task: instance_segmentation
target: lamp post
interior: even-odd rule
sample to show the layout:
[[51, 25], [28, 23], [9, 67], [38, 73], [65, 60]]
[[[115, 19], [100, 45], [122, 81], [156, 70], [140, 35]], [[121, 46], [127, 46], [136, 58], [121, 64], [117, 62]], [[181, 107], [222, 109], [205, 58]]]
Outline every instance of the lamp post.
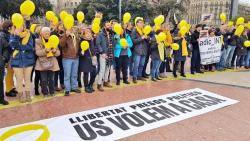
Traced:
[[119, 19], [120, 23], [122, 19], [121, 20], [122, 16], [121, 14], [123, 14], [121, 12], [122, 4], [122, 0], [119, 0]]

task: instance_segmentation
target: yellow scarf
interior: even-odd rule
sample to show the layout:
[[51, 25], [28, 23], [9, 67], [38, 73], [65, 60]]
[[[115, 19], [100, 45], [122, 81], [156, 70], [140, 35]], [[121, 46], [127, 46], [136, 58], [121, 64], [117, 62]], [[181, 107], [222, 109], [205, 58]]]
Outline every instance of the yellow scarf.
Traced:
[[[164, 42], [160, 42], [156, 40], [156, 41], [158, 45], [158, 50], [161, 61], [164, 61], [164, 51], [165, 47], [164, 49], [165, 45], [164, 47]], [[155, 38], [158, 38], [156, 36], [155, 34]]]
[[30, 32], [27, 30], [22, 31], [24, 32], [19, 33], [20, 38], [22, 38], [22, 45], [27, 45], [28, 42], [30, 38]]
[[140, 35], [141, 37], [143, 34], [143, 33], [142, 29], [141, 29], [137, 27], [136, 28], [137, 31]]
[[184, 37], [182, 40], [182, 56], [188, 56], [187, 46], [187, 42]]

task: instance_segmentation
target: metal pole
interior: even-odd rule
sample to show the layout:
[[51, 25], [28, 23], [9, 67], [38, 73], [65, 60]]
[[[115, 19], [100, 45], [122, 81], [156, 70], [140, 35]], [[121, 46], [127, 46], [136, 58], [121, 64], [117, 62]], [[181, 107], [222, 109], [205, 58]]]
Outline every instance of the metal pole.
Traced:
[[121, 23], [122, 19], [122, 15], [121, 10], [122, 4], [122, 0], [119, 0], [119, 20]]

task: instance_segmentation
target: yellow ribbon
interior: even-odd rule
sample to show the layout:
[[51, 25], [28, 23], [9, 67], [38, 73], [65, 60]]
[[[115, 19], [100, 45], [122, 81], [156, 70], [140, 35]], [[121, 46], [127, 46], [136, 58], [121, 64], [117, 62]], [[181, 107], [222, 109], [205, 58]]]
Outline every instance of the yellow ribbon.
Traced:
[[25, 132], [35, 130], [43, 130], [43, 132], [40, 136], [40, 137], [37, 138], [36, 141], [48, 141], [49, 137], [50, 137], [50, 133], [48, 129], [45, 125], [31, 124], [29, 125], [25, 125], [14, 128], [11, 129], [7, 131], [0, 136], [0, 141], [4, 141], [12, 136]]

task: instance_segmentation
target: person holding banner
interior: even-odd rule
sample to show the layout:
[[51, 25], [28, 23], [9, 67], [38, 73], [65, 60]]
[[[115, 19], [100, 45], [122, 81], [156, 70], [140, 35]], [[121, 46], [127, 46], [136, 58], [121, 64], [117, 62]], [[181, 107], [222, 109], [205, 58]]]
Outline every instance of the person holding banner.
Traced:
[[[41, 87], [44, 97], [48, 97], [49, 95], [53, 96], [55, 95], [54, 78], [55, 72], [59, 70], [59, 67], [58, 62], [56, 58], [57, 57], [60, 55], [60, 51], [59, 51], [58, 47], [56, 47], [50, 48], [48, 43], [49, 41], [51, 31], [49, 27], [43, 27], [40, 34], [40, 38], [36, 39], [36, 44], [35, 48], [36, 54], [38, 57], [36, 63], [35, 70], [37, 70], [40, 72], [41, 80]], [[47, 54], [52, 53], [51, 57]]]
[[[9, 43], [12, 51], [10, 63], [12, 68], [13, 68], [17, 81], [17, 89], [19, 97], [19, 101], [22, 103], [29, 102], [32, 102], [30, 90], [31, 92], [31, 82], [30, 80], [32, 69], [35, 63], [34, 42], [28, 29], [27, 30], [24, 24], [19, 27], [16, 26], [18, 25], [14, 25], [13, 28], [12, 33], [10, 37], [10, 41]], [[24, 84], [23, 86], [23, 81], [25, 82]]]
[[[209, 65], [204, 65], [205, 72], [206, 71], [213, 71], [213, 68], [214, 64], [207, 64]], [[209, 38], [210, 37], [214, 37], [215, 35], [215, 30], [212, 28], [211, 27], [208, 31]]]
[[113, 43], [115, 47], [114, 48], [114, 53], [116, 68], [115, 67], [116, 77], [116, 85], [120, 85], [120, 74], [122, 70], [122, 75], [124, 85], [125, 84], [130, 84], [130, 82], [128, 82], [128, 71], [129, 59], [132, 55], [130, 48], [133, 46], [133, 43], [131, 39], [130, 35], [125, 33], [123, 29], [121, 35], [118, 34], [114, 35], [114, 43]]
[[201, 70], [201, 61], [199, 47], [199, 43], [200, 31], [202, 30], [202, 26], [203, 25], [200, 24], [196, 25], [195, 30], [193, 33], [192, 33], [190, 41], [192, 45], [192, 50], [191, 65], [191, 74], [195, 74], [195, 72], [198, 73], [204, 73]]
[[132, 32], [131, 37], [132, 35], [132, 40], [134, 44], [134, 59], [133, 76], [133, 83], [137, 83], [137, 80], [147, 81], [146, 80], [142, 75], [146, 57], [148, 53], [147, 40], [148, 37], [143, 34], [144, 21], [143, 18], [138, 17], [135, 21], [135, 26], [136, 26]]

